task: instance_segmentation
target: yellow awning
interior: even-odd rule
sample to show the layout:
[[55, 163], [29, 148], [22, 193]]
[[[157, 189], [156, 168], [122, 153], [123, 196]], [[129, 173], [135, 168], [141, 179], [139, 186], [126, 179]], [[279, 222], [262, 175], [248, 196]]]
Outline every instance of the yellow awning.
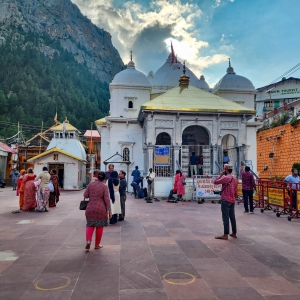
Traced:
[[95, 124], [98, 125], [105, 125], [106, 123], [106, 117], [100, 119], [95, 121]]

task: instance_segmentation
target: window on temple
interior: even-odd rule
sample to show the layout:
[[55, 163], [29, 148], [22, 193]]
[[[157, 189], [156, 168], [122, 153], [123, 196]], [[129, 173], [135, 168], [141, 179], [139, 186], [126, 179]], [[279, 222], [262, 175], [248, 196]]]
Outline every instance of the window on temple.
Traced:
[[129, 161], [129, 158], [130, 152], [128, 148], [124, 148], [123, 151], [123, 161]]
[[133, 101], [129, 101], [128, 104], [128, 108], [133, 108]]
[[53, 160], [56, 161], [58, 160], [58, 154], [54, 154], [53, 156]]

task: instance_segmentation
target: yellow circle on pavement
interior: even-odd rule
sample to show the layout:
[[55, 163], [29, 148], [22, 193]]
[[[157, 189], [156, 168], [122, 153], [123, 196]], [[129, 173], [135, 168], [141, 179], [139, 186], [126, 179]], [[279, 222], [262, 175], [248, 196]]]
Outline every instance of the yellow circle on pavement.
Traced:
[[52, 288], [44, 288], [39, 286], [39, 283], [45, 280], [46, 279], [42, 279], [38, 281], [34, 284], [34, 286], [37, 290], [44, 291], [50, 291], [62, 289], [66, 287], [70, 284], [71, 280], [70, 278], [64, 276], [60, 276], [60, 277], [66, 279], [67, 281], [65, 285], [64, 283], [64, 285]]
[[[194, 282], [195, 282], [196, 278], [194, 275], [188, 273], [182, 272], [170, 272], [164, 275], [163, 276], [163, 281], [164, 279], [167, 283], [175, 285], [185, 285], [190, 284]], [[172, 280], [167, 280], [166, 277], [171, 274], [183, 274], [187, 275], [191, 277], [191, 280], [188, 282], [183, 282], [179, 283], [171, 281]]]

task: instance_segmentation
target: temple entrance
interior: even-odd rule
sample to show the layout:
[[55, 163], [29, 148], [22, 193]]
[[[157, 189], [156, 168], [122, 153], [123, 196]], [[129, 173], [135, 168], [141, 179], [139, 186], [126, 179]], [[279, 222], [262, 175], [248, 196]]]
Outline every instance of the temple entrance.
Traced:
[[183, 131], [182, 136], [182, 145], [180, 159], [181, 159], [180, 163], [183, 173], [189, 177], [196, 175], [211, 174], [211, 156], [210, 139], [208, 131], [203, 126], [193, 125], [188, 127]]
[[56, 170], [56, 174], [59, 178], [59, 187], [62, 188], [63, 188], [64, 184], [64, 164], [49, 164], [48, 169], [49, 167], [49, 173], [52, 170]]
[[238, 155], [236, 145], [236, 140], [234, 136], [230, 134], [223, 135], [221, 148], [222, 149], [221, 156], [221, 162], [223, 163], [227, 161], [229, 158], [229, 164], [233, 166], [233, 173], [236, 174], [237, 174], [238, 170]]
[[171, 137], [168, 133], [164, 132], [161, 132], [161, 133], [157, 135], [156, 140], [156, 145], [171, 145]]

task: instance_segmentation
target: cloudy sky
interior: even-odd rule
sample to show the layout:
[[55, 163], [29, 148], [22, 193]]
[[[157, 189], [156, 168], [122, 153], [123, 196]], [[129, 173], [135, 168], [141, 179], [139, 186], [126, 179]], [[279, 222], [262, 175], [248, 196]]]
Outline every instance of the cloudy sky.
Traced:
[[[99, 27], [109, 31], [114, 45], [118, 50], [125, 64], [129, 62], [129, 51], [132, 50], [136, 68], [147, 75], [149, 71], [156, 71], [165, 61], [170, 50], [170, 41], [172, 40], [175, 51], [181, 61], [186, 60], [187, 65], [192, 69], [197, 76], [204, 75], [208, 83], [212, 86], [225, 74], [229, 57], [237, 74], [248, 77], [257, 88], [269, 83], [286, 72], [300, 62], [299, 13], [299, 0], [155, 0], [72, 0], [90, 20]], [[300, 69], [290, 76], [300, 77]]]

